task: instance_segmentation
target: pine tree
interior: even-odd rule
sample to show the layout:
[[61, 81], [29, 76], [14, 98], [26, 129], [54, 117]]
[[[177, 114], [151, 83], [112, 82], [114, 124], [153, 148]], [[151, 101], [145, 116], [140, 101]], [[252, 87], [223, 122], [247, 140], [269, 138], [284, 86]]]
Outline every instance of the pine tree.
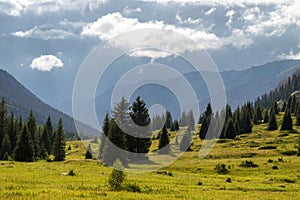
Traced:
[[281, 131], [284, 130], [291, 130], [293, 129], [292, 125], [293, 127], [292, 120], [290, 110], [287, 108], [284, 115], [281, 127], [280, 131], [281, 129]]
[[[2, 146], [2, 141], [5, 134], [7, 130], [7, 113], [6, 102], [4, 98], [2, 98], [0, 105], [0, 146], [1, 144]], [[0, 147], [1, 149], [1, 146]]]
[[251, 118], [250, 113], [248, 109], [250, 108], [247, 107], [243, 107], [242, 112], [241, 128], [241, 133], [252, 133], [252, 129]]
[[193, 115], [193, 111], [191, 110], [188, 115], [188, 130], [191, 131], [195, 130], [195, 120]]
[[170, 153], [170, 149], [169, 140], [168, 132], [165, 124], [162, 129], [160, 134], [159, 143], [158, 147], [160, 155], [161, 154], [166, 154]]
[[130, 113], [129, 113], [131, 118], [134, 123], [133, 128], [131, 132], [134, 136], [136, 136], [133, 141], [134, 142], [128, 141], [128, 143], [133, 144], [131, 147], [130, 151], [136, 153], [148, 153], [151, 145], [151, 139], [150, 141], [151, 131], [149, 126], [151, 122], [151, 120], [145, 102], [139, 97], [137, 97], [133, 103], [130, 109]]
[[225, 130], [225, 137], [229, 139], [234, 139], [236, 136], [236, 131], [234, 125], [234, 120], [233, 122], [232, 118], [230, 118], [227, 123]]
[[166, 111], [166, 120], [165, 124], [167, 129], [170, 129], [172, 125], [173, 121], [171, 113], [168, 111]]
[[89, 144], [86, 151], [85, 158], [86, 159], [92, 159], [93, 158], [91, 145]]
[[64, 161], [65, 159], [65, 143], [64, 132], [62, 119], [60, 118], [59, 122], [58, 123], [58, 127], [56, 132], [54, 141], [53, 148], [54, 161]]
[[255, 114], [256, 114], [257, 119], [259, 122], [263, 120], [262, 113], [261, 105], [258, 103], [256, 106]]
[[38, 141], [36, 137], [37, 126], [35, 117], [34, 116], [32, 111], [31, 110], [27, 120], [27, 124], [28, 132], [30, 133], [34, 148], [34, 156], [37, 157], [38, 157], [39, 152], [39, 148]]
[[180, 143], [180, 151], [188, 151], [192, 150], [190, 148], [192, 141], [192, 137], [190, 132], [188, 131], [186, 131], [185, 134], [184, 134], [182, 139]]
[[174, 120], [174, 127], [175, 131], [178, 131], [180, 129], [178, 120]]
[[51, 153], [55, 137], [54, 138], [54, 133], [52, 123], [50, 116], [49, 115], [45, 124], [44, 129], [46, 126], [47, 130], [47, 133], [50, 139], [50, 153]]
[[41, 145], [41, 156], [43, 159], [46, 155], [46, 154], [50, 155], [51, 153], [52, 148], [50, 147], [52, 147], [49, 133], [48, 134], [49, 128], [48, 130], [47, 122], [46, 122], [43, 129], [40, 143]]
[[269, 121], [269, 111], [267, 110], [265, 111], [264, 120], [263, 119], [264, 123], [268, 123]]
[[254, 114], [253, 122], [256, 126], [257, 125], [259, 124], [258, 119], [256, 111]]
[[27, 128], [27, 125], [24, 125], [16, 147], [14, 150], [14, 159], [15, 161], [26, 162], [33, 162], [34, 160], [34, 147], [33, 145], [31, 136]]
[[199, 138], [203, 140], [203, 138], [204, 140], [208, 131], [209, 126], [207, 117], [205, 116], [204, 116], [201, 126], [199, 133]]
[[16, 147], [17, 139], [17, 126], [16, 128], [17, 123], [15, 121], [14, 115], [12, 111], [9, 117], [8, 130], [8, 134], [11, 145], [11, 149], [14, 149]]
[[100, 160], [104, 159], [103, 158], [103, 151], [105, 144], [106, 139], [109, 133], [110, 124], [110, 120], [109, 115], [110, 114], [106, 113], [103, 123], [102, 129], [102, 133], [100, 137], [100, 144], [98, 158]]
[[300, 106], [298, 103], [299, 106], [297, 106], [296, 115], [296, 125], [299, 126], [300, 126]]
[[12, 152], [11, 149], [11, 143], [8, 135], [6, 134], [5, 134], [2, 141], [2, 144], [0, 152], [0, 160], [6, 160], [8, 159], [4, 158], [4, 156], [6, 153], [10, 156]]
[[234, 121], [234, 126], [236, 134], [236, 135], [240, 135], [240, 130], [239, 123], [236, 121]]
[[297, 103], [296, 97], [297, 96], [293, 95], [292, 94], [291, 99], [290, 112], [293, 113], [295, 113], [296, 101]]
[[[277, 102], [276, 100], [273, 104], [272, 108], [273, 108], [275, 115], [278, 115], [279, 113]], [[287, 107], [288, 107], [288, 106], [287, 105]]]
[[188, 121], [187, 116], [185, 111], [183, 111], [181, 117], [180, 122], [180, 126], [187, 126], [188, 125]]
[[121, 130], [115, 121], [113, 117], [110, 121], [110, 125], [109, 132], [107, 139], [105, 141], [105, 145], [103, 148], [102, 160], [106, 165], [111, 166], [113, 165], [115, 160], [120, 159], [127, 166], [128, 160], [127, 156], [124, 150], [126, 145], [126, 140], [124, 132]]
[[269, 122], [268, 126], [268, 130], [270, 131], [277, 130], [278, 127], [277, 126], [276, 118], [275, 113], [273, 109], [271, 109]]

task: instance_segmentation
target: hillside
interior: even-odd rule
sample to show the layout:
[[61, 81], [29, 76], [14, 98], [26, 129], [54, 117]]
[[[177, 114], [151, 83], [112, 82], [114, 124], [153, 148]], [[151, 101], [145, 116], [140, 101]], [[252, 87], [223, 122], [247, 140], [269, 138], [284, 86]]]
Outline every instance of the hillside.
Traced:
[[[17, 116], [21, 115], [23, 119], [26, 119], [29, 114], [30, 110], [32, 110], [37, 120], [38, 124], [42, 125], [46, 120], [48, 116], [50, 116], [55, 126], [56, 126], [59, 119], [61, 117], [63, 121], [65, 130], [68, 132], [76, 133], [76, 130], [73, 118], [59, 111], [54, 108], [43, 102], [36, 96], [26, 88], [11, 75], [5, 71], [0, 69], [0, 78], [1, 82], [0, 93], [0, 97], [5, 97], [7, 102], [9, 111], [13, 111], [16, 117]], [[96, 135], [96, 131], [88, 126], [81, 123], [82, 128], [88, 132], [91, 132]]]
[[[66, 144], [72, 148], [67, 153], [66, 161], [62, 163], [41, 161], [33, 163], [7, 162], [1, 161], [0, 179], [1, 183], [0, 196], [6, 199], [50, 199], [54, 198], [61, 199], [145, 199], [149, 200], [156, 199], [223, 199], [262, 199], [295, 199], [299, 199], [300, 175], [299, 169], [300, 157], [295, 156], [296, 149], [295, 145], [298, 138], [300, 129], [298, 126], [294, 126], [295, 130], [291, 132], [271, 131], [266, 131], [266, 125], [254, 125], [253, 134], [244, 134], [233, 140], [220, 140], [208, 156], [202, 159], [199, 158], [199, 147], [203, 144], [195, 133], [192, 151], [183, 153], [182, 157], [167, 167], [155, 171], [144, 173], [127, 173], [125, 184], [137, 185], [142, 192], [136, 192], [123, 190], [118, 192], [109, 190], [107, 181], [112, 169], [104, 166], [97, 160], [84, 160], [85, 148], [81, 141], [71, 141]], [[214, 168], [219, 164], [225, 164], [229, 174], [218, 174]], [[239, 165], [246, 161], [259, 165], [255, 167], [243, 167]], [[97, 155], [99, 144], [92, 143], [95, 158]], [[75, 171], [76, 176], [65, 176], [71, 169]], [[277, 121], [281, 123], [283, 112], [277, 116]], [[178, 136], [183, 134], [186, 128], [182, 126]], [[151, 149], [157, 149], [157, 141], [155, 140]], [[175, 132], [171, 132], [171, 138], [174, 139]], [[225, 182], [229, 177], [232, 182]], [[83, 141], [87, 144], [91, 141]]]

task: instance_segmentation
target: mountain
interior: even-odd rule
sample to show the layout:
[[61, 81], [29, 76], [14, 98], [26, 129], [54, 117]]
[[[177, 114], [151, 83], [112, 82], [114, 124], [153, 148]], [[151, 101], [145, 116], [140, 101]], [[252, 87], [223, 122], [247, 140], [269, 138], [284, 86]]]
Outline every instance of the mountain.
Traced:
[[[248, 101], [254, 101], [258, 97], [267, 92], [275, 88], [283, 80], [284, 80], [300, 68], [300, 60], [283, 60], [281, 61], [277, 61], [258, 66], [254, 66], [244, 70], [238, 71], [233, 70], [221, 72], [221, 73], [226, 91], [227, 99], [228, 103], [235, 109], [239, 105], [246, 103]], [[179, 102], [173, 99], [177, 97], [169, 89], [163, 86], [159, 86], [156, 84], [149, 84], [139, 88], [134, 92], [130, 102], [132, 102], [135, 97], [139, 95], [144, 98], [148, 108], [155, 104], [160, 104], [171, 110], [175, 116], [174, 118], [179, 118], [178, 108]], [[210, 99], [210, 96], [205, 82], [199, 73], [194, 71], [182, 74], [190, 83], [197, 96], [201, 111], [202, 113]], [[110, 99], [113, 89], [114, 88], [107, 89], [96, 98], [96, 106], [99, 113], [97, 113], [100, 121], [102, 120], [105, 113], [110, 110]], [[179, 77], [177, 78], [165, 81], [165, 85], [170, 85], [176, 87], [181, 91], [185, 90], [184, 86], [178, 83]], [[204, 71], [200, 73], [210, 77], [216, 72], [210, 72]], [[129, 85], [123, 85], [123, 92], [132, 87]]]
[[[66, 114], [50, 106], [42, 101], [19, 82], [11, 75], [7, 72], [1, 69], [0, 70], [0, 78], [1, 82], [0, 93], [0, 97], [4, 97], [7, 102], [8, 112], [13, 111], [16, 116], [22, 116], [23, 120], [26, 120], [29, 113], [32, 110], [37, 121], [38, 125], [43, 125], [46, 120], [48, 116], [50, 116], [55, 127], [61, 116], [64, 124], [64, 129], [68, 132], [73, 132], [73, 133], [77, 132], [75, 126], [74, 119]], [[85, 124], [78, 122], [78, 125], [80, 130], [79, 132], [83, 134], [90, 134], [94, 135], [97, 134], [97, 131]]]

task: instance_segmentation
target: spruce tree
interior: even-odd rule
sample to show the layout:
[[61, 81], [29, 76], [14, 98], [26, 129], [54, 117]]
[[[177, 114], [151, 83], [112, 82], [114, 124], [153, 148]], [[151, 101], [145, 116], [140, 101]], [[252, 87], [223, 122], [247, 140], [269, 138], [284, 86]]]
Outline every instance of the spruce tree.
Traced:
[[191, 110], [188, 115], [188, 130], [191, 131], [195, 130], [195, 120], [193, 115], [193, 111]]
[[14, 159], [15, 161], [26, 162], [33, 162], [34, 160], [34, 148], [31, 136], [27, 128], [27, 125], [24, 125], [16, 147], [14, 150]]
[[291, 99], [290, 112], [293, 113], [295, 113], [295, 109], [297, 101], [296, 97], [297, 96], [293, 95], [292, 94]]
[[269, 122], [268, 125], [268, 130], [270, 131], [277, 130], [278, 126], [277, 128], [277, 123], [275, 113], [273, 109], [271, 109]]
[[45, 124], [42, 132], [40, 144], [41, 144], [41, 153], [42, 157], [46, 156], [46, 154], [50, 155], [51, 153], [52, 148], [50, 136], [48, 131], [49, 131], [47, 124], [47, 121]]
[[225, 130], [225, 138], [232, 139], [234, 139], [236, 136], [236, 131], [234, 125], [234, 120], [233, 122], [232, 118], [230, 118], [227, 123]]
[[240, 130], [239, 123], [236, 121], [234, 121], [234, 126], [236, 134], [236, 135], [240, 135]]
[[59, 122], [58, 123], [58, 127], [56, 131], [53, 147], [54, 162], [55, 161], [64, 161], [65, 159], [65, 143], [64, 132], [62, 119], [60, 118]]
[[11, 145], [11, 149], [14, 149], [16, 147], [17, 139], [17, 126], [16, 128], [17, 124], [13, 113], [12, 111], [9, 117], [8, 128], [8, 133]]
[[106, 113], [103, 123], [101, 136], [100, 137], [100, 144], [99, 148], [98, 159], [101, 160], [103, 159], [103, 151], [105, 144], [106, 139], [109, 133], [110, 125], [110, 120], [109, 115], [110, 114]]
[[175, 131], [178, 131], [180, 129], [178, 120], [174, 120], [174, 127]]
[[182, 139], [180, 143], [180, 151], [188, 151], [192, 150], [190, 148], [192, 141], [192, 137], [190, 132], [188, 131], [186, 131], [185, 134], [184, 134]]
[[131, 152], [138, 153], [148, 153], [151, 145], [151, 138], [150, 140], [151, 132], [150, 127], [148, 126], [151, 122], [150, 115], [149, 117], [148, 109], [146, 106], [145, 102], [139, 97], [137, 97], [130, 108], [130, 113], [129, 113], [132, 120], [134, 122], [132, 131], [130, 131], [135, 137], [132, 143], [130, 142], [132, 141], [128, 142], [133, 145], [130, 150]]
[[170, 129], [172, 125], [173, 121], [172, 116], [170, 111], [166, 111], [166, 120], [165, 124], [167, 129]]
[[89, 144], [86, 150], [85, 159], [92, 159], [93, 158], [91, 145]]
[[199, 133], [199, 138], [203, 140], [203, 138], [204, 140], [208, 131], [209, 126], [207, 117], [205, 116], [204, 115], [203, 119]]
[[160, 135], [158, 149], [159, 147], [159, 153], [162, 154], [168, 154], [170, 151], [169, 139], [168, 132], [165, 124], [162, 129]]
[[50, 139], [50, 153], [51, 153], [54, 141], [55, 137], [54, 139], [54, 134], [52, 122], [50, 117], [49, 115], [45, 124], [44, 129], [46, 126], [47, 130], [47, 133]]
[[11, 148], [11, 143], [8, 135], [6, 134], [5, 134], [2, 141], [2, 145], [0, 151], [0, 160], [6, 160], [8, 159], [4, 158], [5, 154], [8, 154], [10, 157], [12, 153]]
[[187, 126], [188, 125], [188, 121], [187, 116], [185, 111], [183, 111], [181, 117], [180, 122], [180, 126]]
[[[1, 144], [2, 146], [2, 141], [5, 134], [7, 130], [7, 113], [6, 102], [4, 98], [2, 98], [0, 105], [0, 146]], [[1, 146], [0, 147], [1, 149]]]
[[256, 109], [255, 112], [258, 122], [262, 121], [263, 120], [262, 113], [261, 105], [259, 103], [256, 105]]
[[263, 119], [264, 123], [268, 123], [269, 121], [269, 112], [270, 111], [266, 110], [264, 116], [264, 121]]
[[111, 166], [113, 165], [115, 160], [120, 159], [126, 166], [128, 162], [128, 158], [126, 152], [122, 149], [125, 149], [126, 145], [126, 138], [124, 133], [119, 127], [115, 121], [113, 117], [110, 121], [110, 125], [109, 132], [107, 139], [105, 141], [105, 145], [103, 148], [102, 160], [106, 165]]
[[291, 110], [287, 108], [284, 115], [281, 127], [280, 131], [281, 129], [281, 131], [284, 130], [291, 130], [293, 129], [292, 125], [293, 127], [292, 120], [290, 111]]
[[[276, 115], [280, 114], [279, 113], [277, 102], [276, 100], [275, 102], [274, 102], [272, 107], [275, 114]], [[288, 106], [287, 105], [287, 107], [288, 107]]]
[[256, 112], [254, 113], [253, 124], [258, 125], [259, 124], [257, 114]]
[[37, 157], [38, 157], [39, 151], [39, 146], [38, 141], [36, 136], [37, 128], [36, 120], [34, 116], [32, 111], [31, 110], [27, 120], [27, 124], [28, 132], [30, 133], [34, 148], [34, 156]]
[[299, 126], [300, 126], [300, 105], [298, 104], [296, 112], [296, 125]]

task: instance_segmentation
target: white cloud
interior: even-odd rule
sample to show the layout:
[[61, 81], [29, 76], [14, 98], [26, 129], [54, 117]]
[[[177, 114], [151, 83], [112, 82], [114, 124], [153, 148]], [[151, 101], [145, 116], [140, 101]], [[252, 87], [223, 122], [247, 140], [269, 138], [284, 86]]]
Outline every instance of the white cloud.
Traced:
[[38, 71], [48, 72], [52, 70], [54, 68], [62, 68], [64, 65], [64, 63], [58, 58], [52, 55], [43, 55], [39, 57], [34, 59], [33, 60], [30, 66], [33, 69], [40, 70]]
[[106, 2], [108, 0], [58, 0], [60, 1], [54, 0], [21, 0], [23, 1], [15, 0], [0, 0], [0, 12], [12, 16], [21, 16], [22, 14], [30, 12], [35, 14], [40, 15], [47, 12], [57, 12], [65, 10], [75, 10], [82, 11], [85, 9], [93, 10], [97, 8], [102, 4]]
[[234, 47], [238, 49], [241, 49], [246, 48], [252, 45], [254, 42], [251, 38], [244, 33], [243, 30], [237, 29], [233, 29], [232, 34], [228, 37], [224, 39], [224, 43], [228, 45], [232, 45]]
[[282, 54], [278, 56], [279, 58], [284, 59], [285, 59], [300, 60], [300, 50], [298, 53], [294, 53], [294, 52], [292, 49], [289, 54]]
[[123, 9], [123, 14], [128, 15], [132, 14], [133, 13], [138, 13], [142, 12], [141, 8], [137, 7], [139, 8], [134, 8], [132, 9], [127, 6]]
[[[200, 30], [183, 27], [178, 27], [173, 25], [167, 24], [161, 21], [155, 21], [141, 22], [136, 18], [125, 18], [119, 13], [113, 13], [107, 15], [100, 18], [96, 21], [85, 26], [82, 31], [82, 36], [92, 36], [97, 37], [102, 40], [107, 40], [121, 33], [133, 30], [149, 29], [150, 28], [167, 30], [176, 32], [185, 36], [195, 41], [199, 44], [206, 49], [220, 49], [222, 45], [222, 40], [212, 33], [208, 33], [204, 31]], [[171, 35], [166, 37], [146, 30], [140, 35], [134, 35], [135, 41], [141, 42], [143, 46], [152, 46], [161, 47], [161, 49], [165, 49], [170, 50], [177, 52], [193, 51], [195, 47], [185, 43], [184, 41], [178, 42], [177, 38], [172, 39]], [[147, 57], [155, 58], [166, 57], [170, 55], [170, 52], [160, 51], [146, 50], [135, 52], [130, 55], [141, 57], [149, 55]], [[121, 43], [122, 47], [127, 45], [126, 49], [136, 44], [130, 44], [126, 43]], [[170, 46], [170, 41], [175, 41]], [[130, 42], [134, 42], [131, 38]]]
[[70, 32], [59, 29], [49, 29], [43, 30], [39, 27], [36, 26], [26, 31], [18, 31], [11, 34], [17, 37], [28, 38], [36, 38], [45, 40], [56, 39], [65, 39], [70, 37], [74, 37], [74, 34]]
[[213, 7], [204, 13], [206, 14], [204, 15], [210, 15], [216, 11], [216, 9], [217, 8]]
[[225, 16], [228, 17], [228, 21], [226, 22], [226, 26], [231, 29], [233, 27], [231, 27], [233, 20], [233, 18], [236, 13], [236, 12], [237, 11], [231, 10], [227, 12]]

